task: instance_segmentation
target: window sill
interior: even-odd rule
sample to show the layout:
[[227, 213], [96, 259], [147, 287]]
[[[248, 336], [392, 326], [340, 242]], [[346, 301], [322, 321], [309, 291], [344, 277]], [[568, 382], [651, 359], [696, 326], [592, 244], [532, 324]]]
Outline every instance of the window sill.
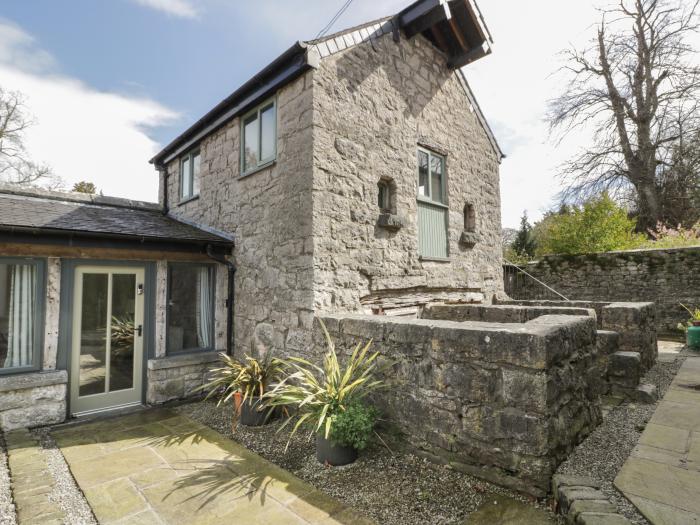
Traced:
[[452, 260], [448, 257], [444, 258], [440, 257], [419, 256], [419, 260], [425, 262], [437, 262], [448, 263]]
[[3, 372], [0, 376], [0, 392], [29, 389], [55, 385], [65, 384], [69, 381], [66, 370], [59, 370], [41, 371], [37, 369], [32, 370], [27, 367], [13, 369], [13, 372]]
[[259, 165], [255, 168], [248, 171], [239, 175], [239, 180], [255, 174], [272, 166], [276, 164], [276, 158]]
[[170, 353], [163, 357], [153, 358], [148, 360], [148, 370], [155, 370], [180, 367], [184, 366], [214, 362], [219, 359], [219, 351], [210, 349], [195, 349], [193, 350], [184, 350], [177, 353]]
[[177, 205], [177, 206], [181, 206], [191, 202], [199, 199], [200, 195], [198, 194], [179, 201]]
[[377, 222], [377, 226], [385, 229], [391, 231], [397, 231], [403, 227], [403, 221], [397, 215], [386, 212], [382, 212], [379, 216]]

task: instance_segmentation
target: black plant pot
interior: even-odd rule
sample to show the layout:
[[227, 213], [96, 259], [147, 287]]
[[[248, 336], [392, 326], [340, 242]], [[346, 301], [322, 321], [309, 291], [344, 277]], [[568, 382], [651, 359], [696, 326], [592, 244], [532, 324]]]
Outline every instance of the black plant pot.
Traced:
[[250, 397], [240, 404], [240, 408], [239, 423], [246, 426], [261, 426], [266, 424], [273, 420], [275, 415], [275, 411], [269, 408], [265, 409], [261, 408], [261, 401], [260, 397]]
[[358, 456], [358, 452], [355, 448], [334, 444], [331, 440], [327, 439], [321, 434], [317, 434], [316, 443], [316, 456], [319, 462], [335, 466], [340, 466], [349, 464], [355, 461]]

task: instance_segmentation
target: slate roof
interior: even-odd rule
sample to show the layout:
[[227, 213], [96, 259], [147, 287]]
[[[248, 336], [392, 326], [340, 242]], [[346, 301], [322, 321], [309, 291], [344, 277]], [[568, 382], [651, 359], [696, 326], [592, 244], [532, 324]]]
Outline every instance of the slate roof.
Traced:
[[37, 190], [10, 190], [0, 187], [0, 231], [38, 233], [111, 238], [131, 238], [136, 241], [146, 240], [176, 243], [234, 245], [232, 240], [185, 223], [163, 214], [157, 204], [104, 197], [67, 194]]

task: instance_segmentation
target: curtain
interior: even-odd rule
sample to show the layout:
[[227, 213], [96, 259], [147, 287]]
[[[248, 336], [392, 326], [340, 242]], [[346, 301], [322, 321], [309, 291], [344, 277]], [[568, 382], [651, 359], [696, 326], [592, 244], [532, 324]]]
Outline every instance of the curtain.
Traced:
[[8, 353], [4, 368], [30, 366], [33, 362], [35, 303], [36, 279], [36, 268], [32, 265], [10, 265], [11, 273], [9, 318], [8, 337]]
[[213, 330], [213, 301], [212, 293], [213, 287], [211, 281], [211, 273], [209, 267], [202, 267], [198, 269], [198, 303], [197, 322], [198, 346], [201, 348], [213, 348], [212, 338]]

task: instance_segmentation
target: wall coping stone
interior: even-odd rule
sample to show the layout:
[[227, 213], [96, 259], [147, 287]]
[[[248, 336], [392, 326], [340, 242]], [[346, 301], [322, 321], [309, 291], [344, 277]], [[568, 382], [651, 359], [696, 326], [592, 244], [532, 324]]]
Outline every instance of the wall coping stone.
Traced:
[[68, 383], [68, 375], [66, 370], [59, 370], [57, 371], [45, 371], [31, 372], [22, 374], [5, 376], [0, 376], [0, 392], [21, 390], [49, 386], [64, 384]]
[[204, 364], [216, 361], [219, 359], [219, 351], [207, 351], [205, 352], [184, 354], [180, 355], [169, 356], [153, 359], [148, 359], [148, 370], [156, 370], [180, 367], [200, 364]]

